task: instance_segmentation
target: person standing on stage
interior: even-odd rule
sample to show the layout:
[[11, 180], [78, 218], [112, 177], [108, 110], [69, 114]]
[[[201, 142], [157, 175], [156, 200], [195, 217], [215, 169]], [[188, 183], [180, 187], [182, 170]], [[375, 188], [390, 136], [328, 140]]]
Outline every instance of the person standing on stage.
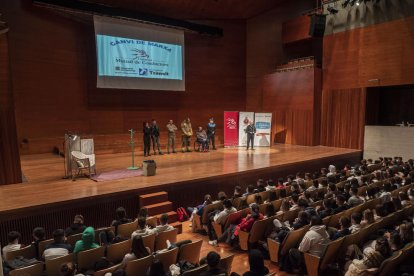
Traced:
[[160, 141], [159, 137], [160, 135], [159, 128], [155, 119], [152, 120], [151, 131], [151, 140], [152, 142], [154, 155], [156, 155], [156, 147], [157, 145], [158, 153], [159, 155], [163, 155], [163, 154], [160, 149]]
[[190, 141], [191, 137], [193, 134], [190, 118], [187, 117], [181, 124], [182, 136], [182, 152], [191, 152], [190, 147]]
[[151, 131], [151, 126], [150, 128], [149, 122], [144, 122], [143, 134], [144, 146], [144, 157], [148, 156], [152, 156], [150, 154], [150, 149]]
[[208, 144], [209, 142], [208, 137], [205, 130], [203, 130], [201, 126], [199, 126], [197, 131], [196, 134], [197, 141], [200, 145], [200, 147], [199, 151], [207, 152], [208, 150]]
[[254, 150], [254, 137], [256, 132], [256, 128], [253, 121], [250, 121], [248, 126], [246, 127], [245, 131], [247, 135], [247, 146], [246, 150], [250, 149], [249, 148], [249, 144], [251, 144], [251, 149]]
[[175, 148], [175, 132], [177, 131], [177, 127], [174, 125], [173, 120], [169, 120], [169, 122], [166, 127], [167, 127], [168, 134], [168, 138], [167, 153], [170, 154], [170, 148], [172, 149], [172, 153], [176, 153]]
[[208, 144], [207, 144], [209, 149], [210, 145], [210, 142], [211, 140], [212, 150], [216, 150], [215, 143], [215, 141], [216, 125], [213, 118], [210, 118], [210, 120], [207, 126], [207, 130]]

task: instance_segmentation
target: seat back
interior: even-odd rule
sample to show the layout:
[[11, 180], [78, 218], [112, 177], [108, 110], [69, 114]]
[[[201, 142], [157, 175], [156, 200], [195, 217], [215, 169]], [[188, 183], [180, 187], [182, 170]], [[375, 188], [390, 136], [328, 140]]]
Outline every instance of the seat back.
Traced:
[[108, 268], [98, 271], [94, 272], [93, 276], [105, 276], [106, 273], [111, 273], [115, 271], [116, 270], [121, 267], [121, 264], [117, 264], [117, 265], [112, 266]]
[[255, 221], [250, 232], [249, 239], [249, 243], [252, 244], [264, 239], [265, 233], [269, 226], [273, 223], [274, 217], [270, 217], [270, 218]]
[[349, 245], [355, 244], [360, 240], [358, 240], [360, 232], [361, 231], [357, 231], [357, 232], [350, 234], [344, 237], [344, 240], [341, 245], [341, 248], [339, 252], [346, 252], [347, 249]]
[[231, 224], [235, 224], [248, 214], [248, 210], [246, 209], [242, 209], [244, 210], [240, 210], [229, 215], [224, 226], [224, 229], [227, 229]]
[[131, 248], [132, 240], [130, 239], [117, 243], [112, 244], [107, 247], [107, 256], [108, 260], [114, 263], [117, 263], [123, 260], [124, 256], [131, 251]]
[[171, 265], [176, 263], [179, 249], [178, 248], [174, 248], [172, 249], [158, 254], [154, 257], [157, 259], [162, 263], [165, 271], [169, 271], [169, 268]]
[[155, 228], [157, 225], [157, 217], [153, 216], [152, 217], [148, 217], [146, 220], [146, 224], [152, 228]]
[[204, 272], [208, 270], [208, 265], [206, 264], [203, 265], [198, 267], [194, 269], [185, 271], [182, 275], [185, 276], [198, 276], [203, 272]]
[[201, 247], [202, 245], [203, 240], [199, 240], [188, 244], [182, 245], [179, 250], [179, 261], [184, 260], [196, 265], [199, 263]]
[[154, 233], [149, 235], [143, 236], [142, 237], [144, 245], [145, 246], [149, 248], [151, 252], [154, 252], [155, 245], [156, 233]]
[[341, 247], [342, 243], [343, 243], [345, 238], [343, 237], [342, 237], [329, 243], [320, 262], [320, 269], [323, 270], [327, 269], [328, 265], [334, 262], [338, 256], [338, 251]]
[[274, 207], [275, 211], [278, 211], [279, 210], [282, 203], [283, 199], [279, 199], [274, 201], [273, 200], [272, 204]]
[[138, 221], [136, 219], [134, 222], [122, 224], [117, 227], [117, 235], [122, 236], [120, 237], [130, 238], [132, 233], [137, 229], [138, 225]]
[[307, 225], [297, 230], [290, 231], [283, 242], [281, 246], [281, 250], [280, 251], [282, 256], [288, 253], [288, 251], [292, 248], [297, 246], [300, 242], [306, 233], [309, 229], [309, 227], [311, 226]]
[[42, 256], [44, 251], [46, 247], [47, 246], [53, 242], [55, 240], [53, 239], [47, 239], [49, 240], [44, 240], [39, 242], [38, 249], [38, 256], [40, 257]]
[[166, 241], [168, 240], [172, 243], [175, 243], [177, 239], [178, 230], [179, 229], [175, 228], [173, 230], [162, 232], [158, 234], [155, 240], [155, 252], [159, 250], [166, 249], [167, 247]]
[[43, 276], [43, 270], [44, 264], [41, 262], [40, 262], [33, 265], [17, 269], [15, 269], [9, 272], [9, 275], [12, 276]]
[[403, 260], [402, 255], [403, 257], [402, 251], [399, 251], [395, 253], [390, 257], [383, 262], [382, 262], [380, 267], [379, 270], [379, 275], [381, 276], [385, 276], [394, 275], [396, 271], [398, 266], [402, 261]]
[[291, 223], [297, 218], [299, 211], [299, 209], [294, 209], [296, 210], [290, 210], [286, 212], [283, 213], [283, 217], [282, 220], [283, 222], [288, 221]]
[[31, 259], [36, 257], [36, 250], [35, 246], [30, 245], [28, 246], [27, 246], [17, 250], [6, 252], [8, 253], [4, 256], [4, 260], [7, 261], [12, 260], [19, 256], [22, 256], [28, 259]]
[[203, 213], [201, 217], [201, 223], [204, 225], [208, 223], [208, 214], [213, 211], [217, 209], [224, 207], [221, 201], [219, 202], [210, 204], [205, 206], [203, 210]]
[[103, 227], [101, 228], [95, 229], [95, 242], [101, 245], [100, 234], [102, 232], [111, 231], [115, 232], [115, 227]]
[[220, 259], [220, 267], [225, 270], [228, 274], [229, 276], [230, 274], [233, 260], [235, 255], [233, 254], [230, 255], [227, 255], [227, 256]]
[[93, 268], [96, 262], [100, 260], [103, 256], [104, 258], [105, 247], [100, 247], [96, 248], [79, 252], [77, 256], [78, 269], [81, 270], [85, 269], [85, 270]]
[[78, 233], [80, 234], [71, 235], [67, 237], [67, 243], [71, 245], [72, 247], [73, 249], [75, 245], [78, 240], [81, 240], [82, 236], [82, 233]]
[[127, 263], [125, 271], [127, 276], [144, 275], [146, 275], [147, 272], [153, 262], [154, 256], [153, 258], [153, 254], [148, 256], [140, 259], [130, 261]]
[[331, 217], [329, 221], [328, 226], [332, 227], [336, 227], [337, 228], [339, 224], [339, 221], [340, 217], [344, 216], [344, 212], [340, 212], [338, 213], [337, 213], [333, 215], [331, 215]]
[[74, 258], [73, 254], [72, 253], [68, 254], [68, 255], [52, 259], [48, 260], [47, 259], [45, 263], [46, 265], [46, 274], [49, 276], [60, 276], [61, 274], [60, 269], [61, 271], [61, 265], [65, 263], [72, 262], [73, 262]]

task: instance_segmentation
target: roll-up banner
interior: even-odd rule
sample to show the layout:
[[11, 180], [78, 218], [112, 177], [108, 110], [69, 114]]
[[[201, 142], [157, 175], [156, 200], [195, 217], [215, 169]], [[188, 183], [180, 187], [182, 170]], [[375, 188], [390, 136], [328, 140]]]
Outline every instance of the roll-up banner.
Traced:
[[238, 146], [238, 130], [239, 112], [235, 111], [225, 111], [224, 114], [224, 147], [231, 147]]
[[271, 135], [271, 131], [272, 113], [255, 113], [255, 117], [256, 135], [254, 142], [254, 145], [260, 147], [268, 147], [272, 144], [270, 143]]
[[247, 136], [245, 130], [246, 128], [249, 124], [249, 122], [254, 121], [254, 112], [239, 112], [239, 141], [238, 145], [241, 146], [246, 146], [247, 142]]

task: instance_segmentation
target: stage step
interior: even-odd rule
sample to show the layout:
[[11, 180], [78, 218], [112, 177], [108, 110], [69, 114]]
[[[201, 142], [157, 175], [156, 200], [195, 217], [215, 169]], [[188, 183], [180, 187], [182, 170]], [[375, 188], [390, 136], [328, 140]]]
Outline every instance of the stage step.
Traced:
[[169, 201], [164, 201], [164, 202], [148, 205], [146, 205], [142, 206], [148, 209], [148, 215], [153, 216], [161, 214], [171, 212], [169, 211], [173, 210], [173, 203]]
[[[170, 224], [175, 222], [178, 221], [178, 217], [176, 212], [174, 211], [169, 211], [171, 212], [167, 212], [168, 218], [168, 223]], [[159, 214], [157, 215], [156, 216], [158, 222], [162, 214]]]
[[160, 192], [158, 192], [149, 194], [141, 195], [139, 197], [139, 205], [142, 206], [150, 205], [162, 202], [168, 201], [168, 193], [164, 191]]
[[173, 227], [178, 229], [178, 234], [181, 234], [182, 232], [182, 223], [178, 221], [177, 222], [171, 223], [170, 222], [171, 227], [172, 225]]

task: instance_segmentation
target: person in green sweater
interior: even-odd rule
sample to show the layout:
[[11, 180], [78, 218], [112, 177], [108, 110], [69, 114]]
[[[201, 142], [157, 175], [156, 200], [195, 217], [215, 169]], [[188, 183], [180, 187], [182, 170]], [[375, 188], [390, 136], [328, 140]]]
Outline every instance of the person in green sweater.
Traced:
[[83, 231], [82, 238], [82, 239], [76, 242], [73, 253], [76, 255], [80, 252], [83, 251], [91, 249], [97, 248], [100, 246], [96, 243], [95, 242], [95, 232], [93, 227], [88, 227]]

